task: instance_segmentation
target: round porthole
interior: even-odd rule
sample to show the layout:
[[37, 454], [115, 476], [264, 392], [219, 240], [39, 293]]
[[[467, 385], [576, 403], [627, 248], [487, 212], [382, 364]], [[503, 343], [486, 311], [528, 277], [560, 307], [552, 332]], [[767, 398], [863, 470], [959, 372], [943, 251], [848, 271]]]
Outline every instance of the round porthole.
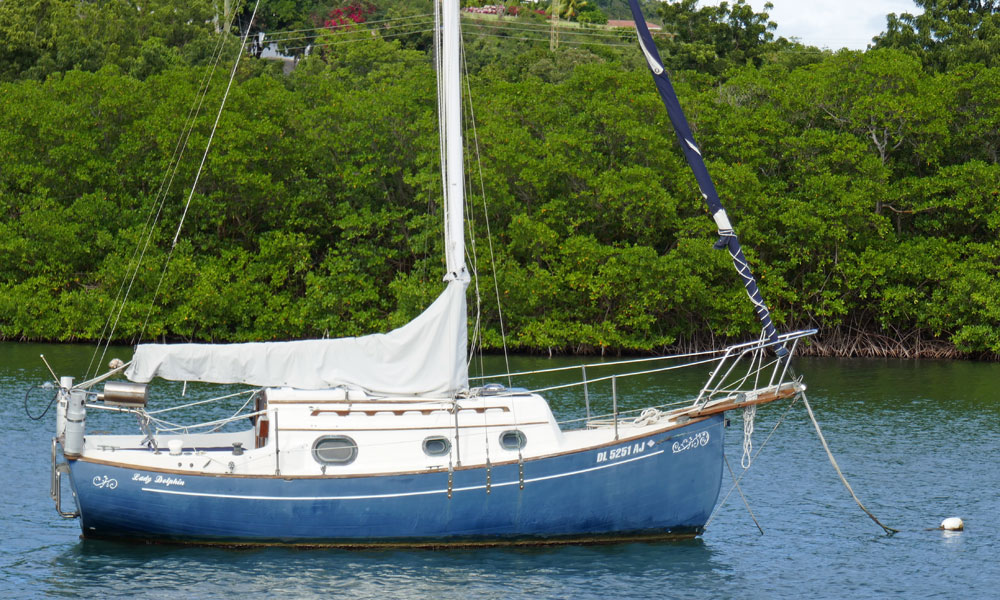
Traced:
[[523, 448], [526, 443], [526, 436], [519, 430], [510, 430], [502, 433], [499, 439], [501, 447], [508, 450], [518, 450]]
[[345, 436], [325, 436], [316, 440], [313, 445], [312, 452], [315, 460], [320, 463], [326, 465], [346, 465], [351, 463], [357, 458], [357, 446], [352, 438]]
[[449, 454], [451, 447], [450, 439], [440, 436], [427, 437], [423, 442], [423, 452], [429, 456], [443, 456]]

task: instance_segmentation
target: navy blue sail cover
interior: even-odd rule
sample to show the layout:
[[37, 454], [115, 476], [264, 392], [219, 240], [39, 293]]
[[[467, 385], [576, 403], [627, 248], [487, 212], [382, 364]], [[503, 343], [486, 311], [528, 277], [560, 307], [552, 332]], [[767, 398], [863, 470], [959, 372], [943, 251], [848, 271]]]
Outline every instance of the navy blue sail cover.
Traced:
[[[777, 344], [778, 336], [773, 326], [768, 308], [764, 302], [752, 272], [746, 260], [738, 238], [729, 221], [674, 90], [665, 70], [642, 13], [637, 0], [628, 0], [637, 30], [639, 42], [684, 154], [694, 174], [704, 199], [718, 227], [720, 238], [713, 246], [717, 249], [728, 249], [738, 273], [742, 279], [747, 293], [763, 326], [764, 334], [771, 342]], [[778, 356], [784, 356], [787, 352], [783, 347], [775, 345]]]

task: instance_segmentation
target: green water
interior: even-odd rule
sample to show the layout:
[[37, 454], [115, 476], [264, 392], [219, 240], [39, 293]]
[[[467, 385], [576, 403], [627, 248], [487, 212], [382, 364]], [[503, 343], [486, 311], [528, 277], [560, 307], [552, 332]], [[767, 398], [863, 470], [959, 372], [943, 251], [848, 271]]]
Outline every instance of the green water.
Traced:
[[[742, 598], [810, 597], [987, 598], [1000, 586], [1000, 563], [997, 559], [1000, 474], [1000, 364], [929, 361], [796, 359], [795, 367], [809, 387], [807, 394], [841, 467], [867, 508], [901, 533], [888, 537], [857, 508], [830, 466], [803, 409], [793, 407], [742, 481], [743, 491], [765, 534], [761, 535], [735, 492], [719, 509], [704, 536], [692, 542], [529, 549], [356, 552], [270, 549], [247, 551], [80, 541], [78, 522], [59, 518], [49, 497], [49, 445], [54, 417], [32, 422], [24, 415], [24, 391], [51, 376], [37, 356], [43, 352], [58, 374], [84, 374], [94, 347], [0, 343], [0, 436], [7, 454], [0, 472], [0, 597], [22, 598], [59, 596], [125, 598], [331, 597], [372, 598]], [[685, 397], [705, 373], [688, 376], [655, 375], [619, 382], [619, 399], [624, 409]], [[558, 417], [568, 420], [585, 414], [579, 391], [558, 391], [547, 394]], [[784, 411], [785, 405], [761, 408], [756, 421], [755, 448], [759, 448]], [[726, 444], [732, 466], [739, 468], [742, 438], [740, 414], [733, 414]], [[571, 359], [513, 357], [513, 370], [532, 370], [576, 363]], [[88, 427], [133, 432], [135, 424], [107, 415], [88, 415]], [[182, 386], [157, 383], [150, 395], [154, 407], [175, 402]], [[578, 377], [531, 376], [512, 383], [536, 389]], [[964, 532], [927, 531], [948, 516], [961, 516], [967, 524]], [[609, 389], [592, 389], [594, 412], [611, 407]], [[40, 414], [48, 397], [40, 391], [31, 395], [31, 412]], [[205, 387], [189, 386], [186, 401], [207, 395]], [[502, 370], [502, 357], [487, 357], [487, 371]], [[112, 349], [110, 355], [128, 360], [128, 349]], [[201, 407], [188, 414], [194, 420], [210, 413]], [[723, 481], [723, 496], [732, 485], [728, 475]]]

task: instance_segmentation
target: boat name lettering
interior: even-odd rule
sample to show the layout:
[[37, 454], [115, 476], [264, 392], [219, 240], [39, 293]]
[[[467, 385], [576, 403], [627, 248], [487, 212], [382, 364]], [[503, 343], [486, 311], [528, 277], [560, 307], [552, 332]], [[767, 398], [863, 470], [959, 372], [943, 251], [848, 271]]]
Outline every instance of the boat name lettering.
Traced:
[[671, 447], [673, 453], [679, 453], [688, 450], [708, 445], [710, 439], [710, 435], [707, 431], [703, 431], [696, 434], [689, 436], [678, 442], [674, 442]]
[[596, 456], [596, 462], [599, 463], [611, 461], [644, 452], [648, 448], [655, 444], [651, 439], [645, 442], [638, 442], [633, 444], [598, 452]]
[[165, 477], [158, 475], [154, 478], [154, 483], [164, 485], [168, 487], [173, 486], [184, 486], [185, 482], [183, 479], [171, 477]]
[[115, 489], [118, 484], [117, 480], [113, 478], [110, 478], [106, 475], [102, 476], [95, 476], [92, 482], [95, 487], [102, 488]]
[[167, 487], [176, 486], [185, 486], [185, 480], [180, 478], [170, 477], [166, 477], [159, 475], [154, 476], [134, 472], [132, 480], [146, 484], [154, 483], [163, 485]]

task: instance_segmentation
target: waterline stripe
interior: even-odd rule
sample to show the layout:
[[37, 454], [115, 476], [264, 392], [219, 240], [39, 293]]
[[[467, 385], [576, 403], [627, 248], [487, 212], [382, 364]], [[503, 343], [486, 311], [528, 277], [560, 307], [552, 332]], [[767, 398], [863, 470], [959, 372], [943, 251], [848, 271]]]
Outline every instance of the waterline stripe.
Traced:
[[[177, 490], [150, 488], [142, 487], [142, 491], [165, 494], [230, 499], [292, 501], [318, 501], [361, 500], [406, 497], [439, 494], [447, 494], [447, 489], [389, 494], [379, 494], [346, 496], [306, 497], [262, 496], [192, 492]], [[566, 477], [623, 465], [628, 463], [653, 457], [662, 454], [665, 450], [659, 450], [654, 452], [608, 464], [559, 474], [525, 479], [524, 483], [536, 482]], [[467, 491], [486, 489], [486, 485], [470, 486], [453, 488], [452, 492]], [[514, 481], [492, 484], [490, 488], [514, 485], [520, 485], [519, 481]]]

